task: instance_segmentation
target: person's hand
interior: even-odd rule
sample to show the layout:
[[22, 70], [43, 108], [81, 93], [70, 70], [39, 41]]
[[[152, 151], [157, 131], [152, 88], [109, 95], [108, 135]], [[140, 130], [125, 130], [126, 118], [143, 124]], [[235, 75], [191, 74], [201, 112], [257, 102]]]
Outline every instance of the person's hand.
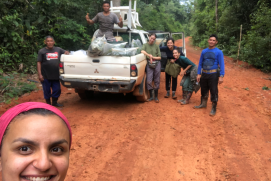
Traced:
[[219, 77], [219, 84], [222, 84], [223, 82], [223, 77]]
[[201, 75], [197, 75], [197, 82], [200, 82]]
[[187, 72], [183, 71], [180, 73], [180, 76], [184, 76], [186, 73]]
[[123, 21], [123, 20], [121, 16], [119, 18], [120, 23], [121, 22]]
[[89, 13], [87, 13], [86, 18], [87, 22], [90, 18], [89, 17]]
[[170, 63], [175, 63], [175, 61], [176, 60], [172, 59], [171, 58]]
[[64, 54], [66, 55], [69, 55], [69, 52], [67, 51], [66, 50]]
[[41, 75], [39, 75], [39, 78], [40, 82], [43, 82], [44, 80], [43, 76]]

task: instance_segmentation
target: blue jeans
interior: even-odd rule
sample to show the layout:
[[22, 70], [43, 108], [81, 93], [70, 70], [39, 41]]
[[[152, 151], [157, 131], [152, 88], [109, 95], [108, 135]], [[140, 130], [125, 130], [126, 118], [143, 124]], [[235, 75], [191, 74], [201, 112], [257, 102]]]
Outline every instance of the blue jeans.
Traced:
[[[59, 80], [52, 80], [44, 79], [44, 81], [42, 83], [43, 91], [45, 100], [46, 99], [50, 99], [51, 97], [56, 98], [58, 98], [59, 97], [61, 93], [61, 89]], [[51, 90], [52, 88], [52, 92]]]

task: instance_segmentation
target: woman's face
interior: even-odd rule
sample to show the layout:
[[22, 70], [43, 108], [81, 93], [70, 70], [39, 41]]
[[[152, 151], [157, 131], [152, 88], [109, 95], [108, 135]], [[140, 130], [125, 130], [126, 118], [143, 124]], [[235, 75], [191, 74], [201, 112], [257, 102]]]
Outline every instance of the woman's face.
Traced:
[[153, 35], [149, 37], [149, 44], [153, 44], [154, 43], [156, 39], [155, 35]]
[[167, 47], [170, 49], [173, 49], [174, 45], [172, 41], [173, 40], [169, 40], [167, 43]]
[[65, 123], [58, 116], [52, 115], [48, 116], [34, 115], [26, 115], [24, 116], [20, 116], [12, 121], [9, 126], [7, 132], [2, 141], [1, 156], [2, 177], [4, 181], [30, 181], [28, 180], [37, 181], [64, 181], [69, 165], [69, 146], [70, 140], [69, 135], [69, 131]]
[[180, 53], [176, 50], [173, 50], [173, 56], [176, 60], [177, 59], [180, 57]]

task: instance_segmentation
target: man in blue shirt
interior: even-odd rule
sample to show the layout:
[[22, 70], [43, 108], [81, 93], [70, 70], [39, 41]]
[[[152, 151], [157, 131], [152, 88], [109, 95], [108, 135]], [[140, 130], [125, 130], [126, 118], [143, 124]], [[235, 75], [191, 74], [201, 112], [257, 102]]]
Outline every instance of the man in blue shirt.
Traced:
[[205, 49], [202, 51], [199, 63], [198, 70], [197, 82], [200, 82], [201, 90], [201, 104], [198, 106], [193, 107], [196, 109], [205, 108], [207, 107], [207, 102], [209, 94], [209, 90], [211, 94], [212, 108], [212, 109], [210, 113], [210, 116], [214, 116], [216, 113], [216, 108], [218, 100], [218, 82], [219, 84], [223, 83], [223, 78], [225, 73], [225, 69], [223, 53], [220, 49], [216, 48], [216, 44], [218, 43], [218, 39], [216, 35], [212, 34], [209, 38], [208, 41], [209, 47]]

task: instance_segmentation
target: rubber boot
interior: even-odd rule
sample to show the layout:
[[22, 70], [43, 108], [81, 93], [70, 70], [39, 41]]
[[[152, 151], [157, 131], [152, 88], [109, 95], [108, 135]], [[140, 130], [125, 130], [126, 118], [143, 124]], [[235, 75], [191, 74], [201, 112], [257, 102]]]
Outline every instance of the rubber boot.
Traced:
[[189, 101], [191, 97], [193, 92], [191, 92], [187, 91], [186, 98], [185, 100], [181, 102], [181, 105], [184, 105], [189, 104]]
[[52, 106], [59, 107], [63, 107], [63, 105], [58, 103], [57, 104], [58, 98], [53, 98], [52, 96]]
[[186, 98], [187, 94], [187, 91], [183, 91], [183, 99], [176, 101], [179, 103], [183, 102]]
[[158, 89], [156, 89], [154, 90], [155, 98], [155, 102], [158, 103], [159, 103], [158, 94]]
[[176, 99], [178, 97], [175, 95], [175, 91], [172, 91], [172, 99]]
[[153, 95], [153, 90], [149, 90], [150, 98], [147, 100], [148, 102], [154, 100]]
[[164, 96], [165, 98], [169, 98], [170, 94], [170, 90], [168, 90], [166, 95]]
[[217, 102], [212, 102], [212, 109], [209, 115], [211, 116], [215, 116], [216, 114], [216, 112]]
[[208, 96], [203, 97], [202, 95], [201, 100], [201, 104], [198, 106], [194, 106], [194, 109], [199, 109], [208, 107], [207, 106]]
[[45, 99], [47, 104], [51, 105], [51, 99]]

